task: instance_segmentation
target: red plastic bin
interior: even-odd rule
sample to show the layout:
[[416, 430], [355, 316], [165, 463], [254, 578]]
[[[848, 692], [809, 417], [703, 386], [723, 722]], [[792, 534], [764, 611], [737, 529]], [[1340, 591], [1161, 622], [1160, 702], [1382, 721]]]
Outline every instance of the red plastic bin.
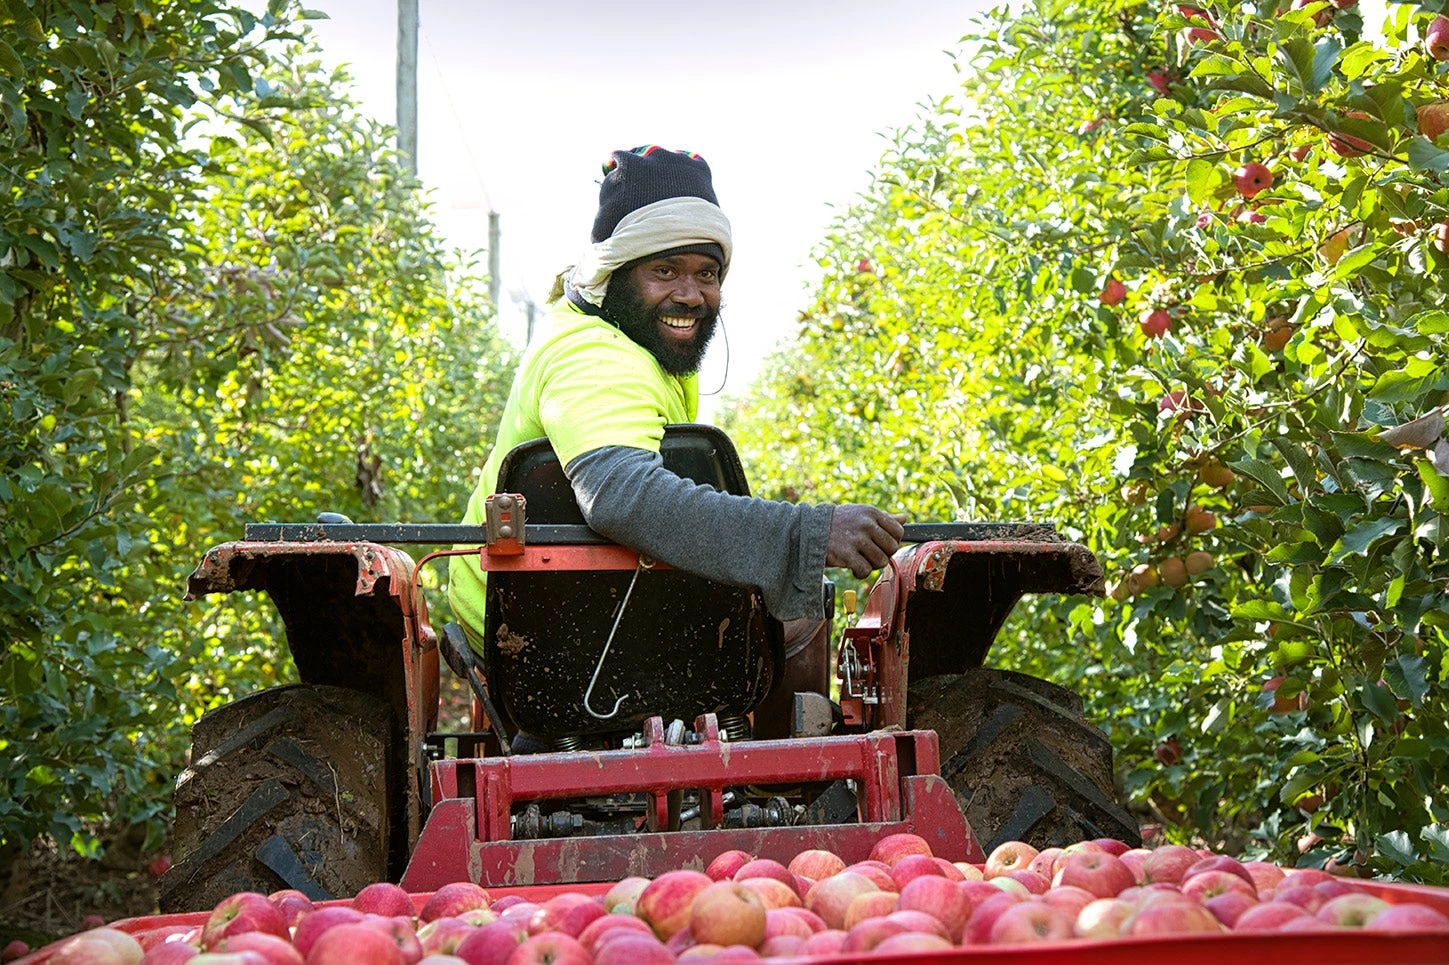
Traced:
[[[1449, 965], [1449, 932], [1392, 933], [1355, 928], [1332, 932], [1191, 934], [1105, 940], [1082, 939], [1042, 944], [1003, 946], [966, 946], [945, 951], [893, 956], [838, 955], [796, 959], [770, 959], [783, 965], [806, 962], [833, 965], [856, 962], [866, 965], [948, 965], [952, 963], [1008, 963], [1012, 965], [1260, 965]], [[1375, 881], [1357, 881], [1367, 892], [1394, 904], [1410, 902], [1423, 903], [1449, 915], [1449, 889]], [[563, 893], [603, 894], [611, 884], [599, 883], [488, 889], [495, 898], [515, 894], [533, 902]], [[123, 919], [110, 926], [133, 934], [170, 925], [203, 925], [210, 913], [204, 911]], [[14, 965], [42, 965], [61, 942], [55, 942], [19, 959]], [[432, 893], [412, 895], [419, 910]], [[318, 903], [322, 906], [349, 903], [344, 899]]]

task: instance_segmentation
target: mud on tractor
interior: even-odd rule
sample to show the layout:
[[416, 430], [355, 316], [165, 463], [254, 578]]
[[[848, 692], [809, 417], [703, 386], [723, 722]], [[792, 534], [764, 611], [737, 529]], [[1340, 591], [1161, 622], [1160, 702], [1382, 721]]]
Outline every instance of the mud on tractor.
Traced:
[[[999, 628], [1023, 593], [1102, 593], [1102, 570], [1089, 550], [1040, 525], [915, 523], [839, 642], [835, 670], [839, 702], [830, 702], [824, 671], [816, 694], [796, 694], [789, 736], [754, 739], [751, 720], [784, 664], [782, 632], [754, 589], [722, 585], [651, 561], [588, 530], [552, 449], [540, 439], [508, 454], [486, 526], [358, 524], [333, 516], [311, 524], [249, 524], [244, 539], [212, 548], [189, 580], [188, 596], [248, 590], [267, 592], [280, 613], [301, 683], [256, 693], [207, 714], [194, 727], [192, 761], [177, 783], [172, 867], [162, 880], [164, 911], [204, 909], [236, 891], [295, 888], [316, 899], [349, 896], [371, 881], [392, 880], [417, 893], [460, 879], [496, 886], [604, 881], [704, 865], [730, 848], [785, 862], [807, 848], [828, 848], [853, 863], [884, 834], [907, 830], [927, 837], [938, 857], [979, 862], [1000, 840], [1023, 839], [1042, 847], [1098, 836], [1138, 843], [1137, 824], [1113, 799], [1111, 744], [1083, 718], [1080, 697], [1050, 682], [982, 665]], [[433, 631], [417, 579], [418, 568], [437, 555], [473, 553], [489, 576], [484, 651], [476, 655], [456, 625]], [[724, 492], [749, 494], [744, 474], [729, 438], [709, 426], [670, 426], [661, 447], [666, 467]], [[473, 694], [470, 732], [437, 733], [442, 663], [467, 680]], [[415, 563], [398, 545], [444, 546]], [[513, 745], [526, 733], [531, 754]]]

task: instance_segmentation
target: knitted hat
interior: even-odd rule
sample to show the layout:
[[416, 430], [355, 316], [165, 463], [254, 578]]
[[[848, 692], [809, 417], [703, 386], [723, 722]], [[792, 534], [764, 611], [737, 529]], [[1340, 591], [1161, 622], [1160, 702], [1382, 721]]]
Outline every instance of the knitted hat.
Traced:
[[[708, 163], [699, 155], [685, 151], [670, 151], [654, 144], [627, 150], [614, 151], [604, 167], [605, 176], [600, 187], [600, 206], [592, 229], [591, 240], [596, 244], [610, 237], [619, 223], [627, 214], [652, 203], [676, 197], [696, 197], [718, 206]], [[687, 250], [710, 254], [722, 263], [726, 260], [719, 245], [687, 245], [670, 251]]]

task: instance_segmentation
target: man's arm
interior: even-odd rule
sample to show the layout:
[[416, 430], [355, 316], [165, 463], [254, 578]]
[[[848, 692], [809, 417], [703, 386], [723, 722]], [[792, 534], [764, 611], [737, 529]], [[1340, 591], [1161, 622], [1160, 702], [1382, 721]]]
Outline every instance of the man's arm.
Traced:
[[587, 523], [599, 533], [674, 566], [721, 582], [761, 588], [767, 609], [780, 620], [823, 617], [821, 585], [825, 565], [850, 567], [860, 577], [885, 564], [904, 531], [899, 520], [872, 507], [795, 504], [727, 494], [683, 478], [665, 468], [658, 453], [632, 447], [610, 446], [589, 451], [571, 460], [565, 468]]

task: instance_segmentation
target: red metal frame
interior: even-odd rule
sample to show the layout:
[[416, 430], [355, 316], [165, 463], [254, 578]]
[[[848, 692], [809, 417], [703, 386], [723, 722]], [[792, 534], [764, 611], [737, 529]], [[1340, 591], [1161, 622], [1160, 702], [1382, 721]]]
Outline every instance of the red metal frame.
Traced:
[[[636, 874], [651, 876], [676, 867], [703, 867], [721, 852], [736, 848], [784, 862], [808, 848], [828, 848], [849, 861], [864, 860], [881, 835], [905, 831], [923, 835], [938, 855], [953, 860], [984, 861], [984, 855], [945, 782], [940, 777], [936, 735], [932, 732], [896, 732], [837, 737], [732, 743], [721, 739], [714, 715], [705, 715], [694, 723], [703, 743], [693, 746], [664, 744], [663, 721], [652, 717], [647, 726], [648, 745], [640, 749], [439, 761], [431, 765], [434, 807], [401, 883], [408, 890], [426, 890], [457, 879], [497, 886], [557, 882], [609, 881]], [[742, 829], [723, 829], [724, 791], [727, 787], [831, 782], [848, 778], [856, 783], [859, 824]], [[640, 792], [652, 795], [648, 818], [639, 834], [512, 841], [510, 818], [515, 802]], [[670, 791], [699, 791], [703, 830], [666, 832]]]

